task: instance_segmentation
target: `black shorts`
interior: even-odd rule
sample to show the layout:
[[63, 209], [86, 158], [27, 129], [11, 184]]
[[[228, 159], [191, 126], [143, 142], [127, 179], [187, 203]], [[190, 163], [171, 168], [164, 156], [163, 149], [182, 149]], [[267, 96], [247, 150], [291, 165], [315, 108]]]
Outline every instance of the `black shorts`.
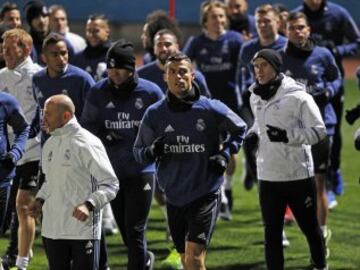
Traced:
[[168, 220], [170, 232], [176, 248], [179, 253], [185, 253], [185, 242], [188, 241], [204, 245], [206, 247], [209, 245], [215, 226], [221, 200], [219, 191], [208, 194], [182, 207], [178, 207], [167, 203]]
[[19, 189], [24, 190], [34, 191], [36, 192], [38, 190], [39, 186], [38, 176], [39, 170], [39, 161], [32, 161], [16, 167], [16, 175], [14, 179], [14, 180], [19, 182]]
[[314, 170], [315, 174], [322, 174], [327, 173], [330, 165], [330, 157], [332, 142], [332, 136], [327, 136], [327, 137], [318, 143], [312, 146], [311, 148], [314, 164]]

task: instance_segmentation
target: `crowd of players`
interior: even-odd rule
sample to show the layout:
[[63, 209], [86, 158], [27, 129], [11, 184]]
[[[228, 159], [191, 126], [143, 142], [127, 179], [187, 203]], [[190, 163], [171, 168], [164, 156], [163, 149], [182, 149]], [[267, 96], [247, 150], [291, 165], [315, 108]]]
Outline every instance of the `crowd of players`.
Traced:
[[[59, 5], [48, 6], [40, 0], [31, 0], [24, 6], [24, 14], [28, 27], [23, 28], [20, 7], [10, 2], [3, 3], [0, 13], [0, 104], [1, 130], [0, 229], [3, 234], [10, 226], [10, 241], [2, 262], [5, 269], [27, 269], [31, 258], [37, 218], [42, 210], [42, 235], [50, 269], [109, 269], [104, 228], [113, 233], [118, 229], [128, 250], [128, 269], [153, 269], [155, 256], [147, 247], [145, 232], [153, 196], [163, 211], [168, 224], [167, 237], [174, 242], [174, 249], [161, 265], [165, 269], [205, 269], [205, 255], [218, 217], [230, 221], [233, 205], [232, 182], [237, 166], [236, 155], [242, 145], [245, 159], [243, 185], [249, 191], [257, 183], [265, 234], [265, 258], [268, 269], [284, 269], [283, 247], [290, 245], [283, 228], [284, 222], [297, 222], [306, 236], [311, 252], [311, 264], [314, 269], [327, 269], [326, 260], [330, 255], [328, 244], [332, 232], [327, 225], [328, 210], [337, 207], [336, 197], [344, 194], [344, 183], [340, 166], [341, 140], [341, 126], [345, 86], [342, 58], [357, 54], [360, 43], [360, 33], [349, 13], [343, 7], [326, 0], [306, 0], [292, 12], [282, 5], [261, 4], [252, 15], [248, 14], [247, 0], [204, 1], [200, 8], [201, 34], [188, 38], [183, 47], [181, 30], [175, 20], [170, 19], [164, 11], [156, 10], [147, 16], [141, 37], [145, 53], [142, 67], [135, 67], [135, 55], [132, 43], [123, 39], [112, 41], [109, 22], [105, 15], [91, 14], [86, 21], [85, 38], [70, 31], [65, 8]], [[352, 125], [360, 116], [360, 105], [346, 112], [346, 121]], [[355, 135], [355, 148], [360, 149], [360, 130]], [[104, 208], [103, 229], [99, 230], [102, 208]], [[82, 182], [89, 176], [88, 186]], [[91, 133], [79, 129], [79, 124]], [[360, 68], [356, 75], [360, 79]]]

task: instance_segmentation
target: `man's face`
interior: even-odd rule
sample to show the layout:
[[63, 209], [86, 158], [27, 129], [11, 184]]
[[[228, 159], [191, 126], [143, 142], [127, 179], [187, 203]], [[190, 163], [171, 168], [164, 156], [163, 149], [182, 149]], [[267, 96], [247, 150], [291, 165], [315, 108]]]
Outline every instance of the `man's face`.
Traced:
[[8, 37], [4, 40], [3, 45], [3, 55], [6, 65], [8, 69], [12, 69], [16, 68], [19, 64], [23, 62], [27, 56], [27, 51], [25, 47], [19, 45], [19, 42], [17, 37]]
[[96, 47], [103, 43], [107, 41], [109, 37], [110, 31], [106, 23], [102, 20], [98, 19], [99, 20], [88, 20], [86, 27], [86, 38], [92, 47]]
[[61, 9], [54, 11], [50, 16], [50, 27], [51, 31], [62, 34], [65, 34], [67, 30], [68, 24], [67, 16], [65, 12], [62, 10]]
[[272, 66], [264, 59], [262, 58], [257, 58], [253, 63], [256, 80], [262, 85], [267, 83], [276, 77], [276, 73]]
[[268, 39], [275, 38], [275, 37], [278, 32], [279, 22], [277, 17], [274, 12], [270, 11], [270, 12], [260, 14], [256, 14], [256, 28], [259, 36], [264, 39]]
[[166, 65], [166, 70], [164, 75], [164, 79], [168, 86], [169, 91], [173, 94], [178, 97], [182, 97], [187, 95], [192, 88], [192, 82], [194, 78], [194, 75], [191, 63], [184, 60], [179, 61], [174, 61]]
[[323, 2], [323, 0], [304, 0], [305, 4], [312, 10], [315, 11], [319, 9]]
[[11, 29], [21, 27], [22, 24], [21, 19], [20, 13], [19, 10], [14, 9], [9, 11], [4, 14], [3, 23], [11, 28]]
[[223, 8], [213, 8], [208, 12], [207, 16], [207, 20], [205, 24], [206, 30], [210, 33], [222, 34], [225, 30], [225, 28], [227, 24], [227, 19], [225, 11]]
[[298, 18], [300, 19], [291, 20], [291, 21], [287, 23], [287, 33], [289, 41], [296, 45], [300, 46], [301, 47], [305, 44], [308, 39], [310, 35], [310, 28], [307, 24], [304, 18]]
[[53, 132], [54, 130], [63, 126], [65, 122], [63, 116], [63, 112], [62, 114], [58, 106], [52, 102], [46, 102], [44, 107], [42, 129], [47, 133]]
[[57, 74], [59, 75], [63, 73], [66, 66], [67, 66], [68, 62], [68, 50], [65, 42], [63, 41], [56, 42], [58, 43], [48, 45], [43, 52], [44, 60], [44, 61], [47, 65], [48, 71], [53, 74]]
[[179, 48], [176, 39], [173, 35], [169, 34], [162, 34], [160, 35], [156, 35], [154, 41], [154, 52], [158, 60], [159, 60], [161, 64], [165, 64], [166, 60], [170, 55], [179, 51]]
[[126, 81], [127, 79], [133, 75], [133, 72], [130, 71], [126, 69], [114, 68], [109, 68], [107, 69], [108, 77], [116, 86], [120, 85]]
[[248, 5], [246, 0], [228, 0], [227, 3], [227, 7], [229, 16], [232, 18], [236, 18], [246, 13], [248, 9]]
[[43, 15], [39, 15], [38, 17], [34, 18], [31, 22], [32, 28], [36, 31], [42, 33], [47, 33], [49, 30], [49, 16]]

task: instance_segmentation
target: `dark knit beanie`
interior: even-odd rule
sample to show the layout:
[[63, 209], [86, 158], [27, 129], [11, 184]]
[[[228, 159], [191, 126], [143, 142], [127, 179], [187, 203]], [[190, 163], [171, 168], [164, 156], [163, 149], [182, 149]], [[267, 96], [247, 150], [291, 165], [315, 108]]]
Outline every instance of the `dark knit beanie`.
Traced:
[[28, 24], [31, 26], [31, 24], [32, 20], [40, 16], [40, 15], [47, 16], [49, 15], [49, 12], [43, 1], [39, 0], [32, 0], [28, 2], [27, 2], [24, 8], [25, 10], [25, 16]]
[[107, 68], [113, 68], [126, 69], [132, 71], [136, 70], [135, 69], [135, 57], [133, 45], [132, 43], [127, 41], [123, 39], [120, 39], [113, 44], [108, 51], [106, 55], [106, 58]]
[[282, 58], [280, 54], [276, 51], [272, 49], [262, 49], [255, 54], [252, 60], [252, 64], [256, 59], [261, 58], [265, 59], [274, 69], [277, 74], [281, 72], [280, 71], [283, 61], [282, 63]]

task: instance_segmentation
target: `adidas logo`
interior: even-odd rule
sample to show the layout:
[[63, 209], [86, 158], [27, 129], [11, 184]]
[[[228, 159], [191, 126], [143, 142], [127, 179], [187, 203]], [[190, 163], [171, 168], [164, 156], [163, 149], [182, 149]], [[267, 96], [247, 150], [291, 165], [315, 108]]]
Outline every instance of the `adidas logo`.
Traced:
[[106, 106], [106, 108], [115, 108], [115, 105], [110, 101]]
[[89, 249], [93, 247], [93, 243], [92, 245], [91, 241], [88, 241], [85, 247], [85, 249]]
[[326, 169], [326, 163], [322, 163], [319, 167], [319, 169], [324, 170], [322, 169]]
[[206, 236], [205, 233], [202, 233], [198, 235], [197, 238], [204, 240], [206, 240]]
[[174, 132], [175, 131], [173, 127], [169, 124], [165, 129], [164, 132]]
[[37, 95], [38, 98], [43, 98], [44, 97], [41, 91], [39, 91]]
[[304, 203], [306, 208], [308, 208], [312, 206], [312, 198], [308, 196], [305, 200], [305, 202]]
[[148, 183], [144, 186], [143, 190], [146, 191], [151, 190], [151, 187], [149, 183]]

